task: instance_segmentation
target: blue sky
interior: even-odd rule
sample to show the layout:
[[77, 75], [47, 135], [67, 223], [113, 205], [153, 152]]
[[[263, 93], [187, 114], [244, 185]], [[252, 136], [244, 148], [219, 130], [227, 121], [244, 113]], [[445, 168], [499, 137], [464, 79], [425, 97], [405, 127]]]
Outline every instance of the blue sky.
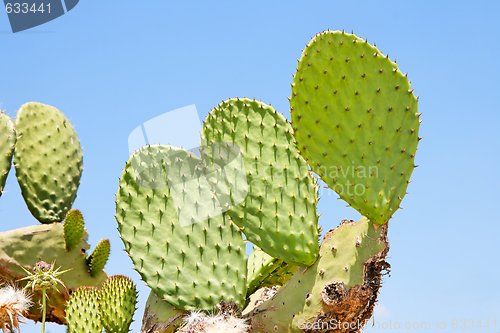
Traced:
[[[398, 62], [403, 72], [407, 72], [420, 99], [419, 108], [423, 114], [422, 139], [417, 158], [417, 167], [401, 211], [391, 221], [389, 258], [392, 268], [391, 277], [385, 279], [373, 327], [366, 332], [500, 332], [500, 221], [495, 210], [499, 200], [500, 142], [498, 135], [500, 124], [498, 14], [500, 6], [497, 2], [407, 1], [261, 1], [243, 2], [81, 1], [77, 7], [62, 17], [26, 32], [11, 34], [6, 13], [0, 13], [0, 106], [13, 117], [21, 104], [28, 101], [38, 101], [54, 105], [64, 111], [76, 127], [84, 149], [84, 173], [75, 206], [84, 212], [93, 245], [101, 238], [110, 238], [113, 249], [107, 272], [130, 275], [140, 284], [141, 300], [137, 317], [139, 322], [147, 292], [123, 250], [114, 219], [114, 198], [120, 173], [128, 156], [127, 137], [135, 127], [153, 117], [182, 106], [195, 104], [203, 116], [220, 101], [229, 97], [254, 97], [270, 103], [287, 116], [291, 77], [301, 50], [314, 34], [328, 28], [351, 30], [372, 42]], [[0, 202], [0, 231], [36, 223], [26, 208], [12, 173]], [[324, 229], [332, 228], [343, 218], [359, 217], [333, 194], [324, 192], [319, 208]], [[51, 325], [49, 332], [64, 332], [63, 328]], [[26, 324], [24, 332], [36, 332], [34, 326]], [[138, 321], [133, 331], [139, 331]]]

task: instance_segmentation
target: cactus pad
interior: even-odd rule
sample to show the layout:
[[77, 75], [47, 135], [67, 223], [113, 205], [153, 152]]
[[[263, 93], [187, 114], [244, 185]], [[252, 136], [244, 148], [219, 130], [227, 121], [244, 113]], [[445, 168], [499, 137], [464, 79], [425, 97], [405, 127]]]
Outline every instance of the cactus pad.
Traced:
[[73, 209], [68, 212], [64, 221], [64, 236], [67, 250], [71, 250], [75, 248], [81, 241], [83, 237], [84, 233], [84, 219], [82, 214], [79, 210]]
[[337, 31], [328, 31], [317, 35], [306, 47], [299, 62], [292, 85], [291, 108], [292, 120], [298, 148], [316, 173], [349, 204], [372, 221], [379, 224], [386, 223], [399, 207], [414, 167], [414, 158], [418, 142], [419, 118], [417, 111], [417, 100], [406, 76], [400, 72], [396, 64], [383, 55], [377, 48], [355, 35]]
[[66, 308], [66, 316], [68, 324], [68, 333], [102, 333], [102, 327], [99, 304], [99, 290], [94, 287], [80, 287], [71, 295]]
[[[17, 281], [27, 276], [23, 268], [30, 271], [37, 262], [42, 261], [53, 263], [62, 271], [69, 270], [60, 277], [67, 289], [60, 288], [59, 293], [53, 292], [49, 293], [49, 299], [47, 313], [48, 321], [64, 323], [64, 308], [70, 292], [81, 286], [99, 286], [106, 278], [106, 274], [101, 272], [94, 278], [89, 273], [84, 252], [90, 248], [87, 242], [88, 237], [86, 231], [78, 245], [68, 252], [66, 248], [63, 225], [58, 223], [57, 224], [37, 225], [0, 233], [0, 267], [2, 267], [3, 277], [6, 281]], [[39, 321], [41, 317], [40, 307], [31, 307], [28, 318]]]
[[23, 196], [32, 215], [43, 223], [50, 223], [63, 220], [66, 214], [70, 209], [75, 199], [82, 171], [82, 153], [79, 141], [76, 133], [68, 119], [58, 110], [51, 106], [39, 103], [27, 103], [22, 106], [18, 112], [16, 121], [17, 141], [15, 149], [14, 165]]
[[[116, 200], [116, 218], [125, 248], [142, 278], [159, 297], [173, 304], [176, 308], [188, 310], [195, 309], [210, 310], [222, 300], [235, 302], [242, 306], [246, 293], [246, 271], [245, 246], [241, 234], [225, 214], [205, 215], [217, 202], [215, 197], [197, 158], [186, 151], [168, 146], [147, 146], [136, 152], [128, 161], [122, 174]], [[181, 223], [180, 219], [182, 213], [183, 221], [191, 223]]]
[[253, 293], [258, 289], [264, 287], [270, 287], [278, 285], [281, 286], [299, 269], [299, 266], [292, 264], [288, 264], [279, 259], [274, 258], [269, 255], [256, 246], [254, 246], [253, 250], [248, 259], [247, 270], [248, 270], [247, 277], [247, 296]]
[[221, 103], [210, 112], [204, 124], [203, 133], [206, 147], [221, 142], [236, 145], [243, 156], [248, 186], [248, 193], [242, 202], [231, 202], [232, 206], [228, 213], [245, 234], [249, 240], [271, 255], [287, 262], [309, 265], [315, 262], [318, 251], [318, 217], [316, 212], [317, 188], [314, 178], [310, 173], [306, 162], [297, 152], [291, 127], [284, 117], [270, 106], [258, 101], [247, 99], [231, 99]]
[[9, 116], [4, 113], [0, 111], [0, 195], [1, 197], [4, 188], [7, 177], [11, 167], [12, 160], [16, 138], [16, 134], [14, 129], [14, 125], [12, 121]]
[[128, 333], [136, 309], [137, 295], [136, 288], [132, 280], [124, 276], [111, 276], [103, 284], [100, 291], [100, 310], [102, 323], [107, 333]]
[[91, 276], [96, 276], [100, 274], [103, 270], [108, 260], [110, 253], [110, 244], [109, 240], [105, 239], [100, 241], [96, 246], [93, 252], [87, 257], [87, 262]]

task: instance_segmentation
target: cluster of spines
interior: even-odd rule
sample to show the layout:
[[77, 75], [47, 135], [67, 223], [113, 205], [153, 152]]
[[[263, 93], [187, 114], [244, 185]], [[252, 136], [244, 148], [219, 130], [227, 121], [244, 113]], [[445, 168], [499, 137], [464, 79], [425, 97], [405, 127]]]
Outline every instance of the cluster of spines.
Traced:
[[17, 142], [15, 146], [14, 163], [16, 174], [21, 191], [27, 205], [32, 215], [42, 223], [50, 223], [62, 221], [74, 202], [79, 184], [83, 166], [83, 158], [79, 140], [74, 128], [64, 114], [54, 107], [40, 103], [31, 102], [25, 104], [19, 109], [16, 119]]

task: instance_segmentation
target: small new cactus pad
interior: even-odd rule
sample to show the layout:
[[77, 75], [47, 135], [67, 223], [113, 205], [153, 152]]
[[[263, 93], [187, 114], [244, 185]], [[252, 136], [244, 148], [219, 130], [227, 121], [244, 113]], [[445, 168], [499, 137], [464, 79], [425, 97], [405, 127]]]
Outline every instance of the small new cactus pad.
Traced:
[[283, 261], [279, 259], [274, 258], [269, 255], [256, 246], [254, 246], [253, 250], [248, 258], [247, 269], [247, 294], [249, 295], [253, 294], [256, 290], [260, 288], [264, 280], [269, 277], [274, 270], [278, 268]]
[[[319, 258], [313, 266], [306, 268], [302, 268], [270, 299], [263, 302], [254, 302], [243, 312], [250, 321], [252, 326], [252, 332], [293, 332], [314, 331], [313, 327], [322, 327], [322, 323], [342, 324], [347, 323], [364, 323], [371, 315], [380, 283], [381, 272], [387, 266], [384, 260], [388, 247], [386, 240], [386, 226], [375, 225], [363, 217], [359, 222], [345, 222], [336, 229], [327, 233], [321, 246]], [[340, 329], [336, 330], [328, 325], [332, 332], [345, 332]]]
[[292, 264], [288, 264], [279, 259], [274, 258], [269, 255], [256, 246], [254, 246], [253, 250], [248, 259], [247, 270], [247, 295], [250, 295], [260, 288], [265, 287], [270, 287], [278, 285], [281, 286], [299, 269], [299, 266]]
[[326, 31], [315, 36], [303, 51], [292, 84], [291, 109], [292, 121], [298, 148], [316, 173], [349, 204], [376, 224], [385, 224], [398, 208], [405, 194], [414, 166], [414, 159], [418, 143], [419, 117], [417, 110], [417, 100], [407, 78], [391, 60], [368, 42], [352, 34], [336, 31]]
[[[67, 250], [65, 241], [63, 224], [58, 223], [53, 224], [37, 225], [0, 233], [0, 266], [3, 272], [2, 277], [7, 281], [18, 281], [26, 276], [26, 270], [30, 272], [37, 262], [43, 261], [54, 265], [61, 271], [67, 271], [59, 277], [66, 288], [59, 286], [59, 291], [50, 291], [47, 312], [47, 320], [60, 323], [65, 323], [64, 310], [66, 302], [69, 296], [68, 292], [82, 286], [99, 286], [106, 278], [106, 274], [102, 271], [94, 277], [90, 275], [84, 252], [90, 248], [87, 242], [88, 234], [84, 233], [79, 243], [71, 250]], [[41, 317], [40, 307], [33, 306], [27, 316], [30, 319], [40, 321]]]
[[102, 325], [107, 333], [128, 333], [136, 309], [137, 297], [137, 293], [135, 285], [130, 278], [123, 276], [111, 276], [103, 284], [100, 291], [100, 310]]
[[41, 223], [48, 223], [62, 221], [75, 200], [82, 171], [82, 152], [76, 132], [67, 118], [57, 109], [48, 105], [31, 102], [23, 105], [18, 112], [16, 120], [17, 142], [15, 146], [14, 165], [23, 196], [30, 211]]
[[201, 309], [210, 310], [222, 300], [236, 302], [239, 306], [243, 305], [246, 293], [246, 269], [245, 246], [241, 234], [225, 214], [218, 213], [211, 216], [212, 210], [218, 203], [199, 160], [189, 152], [169, 146], [145, 146], [130, 157], [122, 174], [116, 200], [116, 218], [125, 248], [142, 278], [157, 295], [180, 309], [187, 310]]
[[187, 313], [174, 307], [169, 303], [161, 299], [151, 291], [146, 304], [142, 324], [141, 332], [174, 333], [179, 326], [183, 323], [183, 318]]
[[4, 113], [0, 111], [0, 196], [2, 195], [6, 180], [11, 167], [12, 158], [14, 150], [16, 139], [16, 134], [14, 129], [14, 125], [12, 121], [9, 116]]
[[99, 291], [97, 288], [84, 286], [79, 288], [73, 292], [67, 304], [66, 311], [66, 316], [68, 325], [68, 333], [101, 333], [103, 328], [101, 320], [99, 301]]
[[71, 209], [67, 214], [63, 224], [64, 228], [64, 236], [67, 250], [71, 250], [75, 248], [81, 241], [83, 237], [84, 233], [84, 219], [82, 213], [76, 209]]
[[318, 217], [316, 212], [317, 194], [317, 186], [314, 178], [309, 171], [306, 161], [301, 157], [295, 147], [292, 128], [285, 118], [270, 106], [258, 101], [243, 98], [224, 101], [210, 112], [203, 126], [204, 145], [208, 147], [218, 143], [225, 143], [235, 145], [243, 157], [245, 170], [248, 187], [248, 192], [241, 202], [229, 202], [233, 206], [227, 211], [232, 219], [241, 229], [249, 240], [271, 255], [287, 262], [310, 266], [316, 260], [318, 252]]
[[109, 240], [105, 239], [100, 241], [96, 246], [93, 252], [87, 257], [87, 262], [91, 276], [96, 276], [102, 272], [108, 260], [110, 253], [110, 244]]

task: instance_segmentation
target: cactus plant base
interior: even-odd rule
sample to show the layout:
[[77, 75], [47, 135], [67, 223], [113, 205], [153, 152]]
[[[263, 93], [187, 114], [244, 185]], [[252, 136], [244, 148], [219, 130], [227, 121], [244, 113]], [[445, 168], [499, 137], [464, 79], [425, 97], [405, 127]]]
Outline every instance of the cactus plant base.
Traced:
[[[387, 241], [387, 226], [378, 226], [363, 218], [357, 222], [352, 221], [344, 222], [334, 230], [326, 234], [320, 249], [320, 257], [314, 265], [301, 269], [270, 298], [265, 295], [261, 296], [269, 299], [262, 300], [251, 297], [252, 301], [243, 313], [250, 323], [252, 332], [359, 332], [372, 315], [383, 273], [390, 267], [385, 258], [389, 247]], [[345, 325], [351, 325], [349, 330], [344, 329]]]

